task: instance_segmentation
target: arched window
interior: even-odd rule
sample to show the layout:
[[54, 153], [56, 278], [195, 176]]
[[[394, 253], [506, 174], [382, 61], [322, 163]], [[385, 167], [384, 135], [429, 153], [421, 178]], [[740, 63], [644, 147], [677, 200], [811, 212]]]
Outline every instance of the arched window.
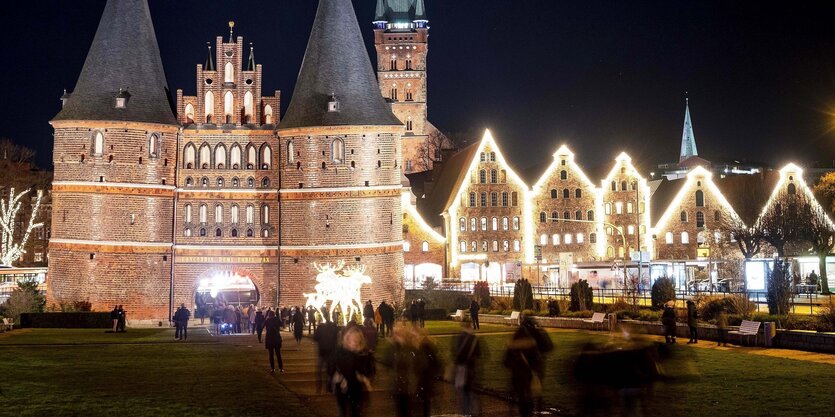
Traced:
[[520, 242], [519, 240], [514, 240], [513, 242], [513, 246], [514, 252], [520, 252], [521, 249]]
[[612, 246], [608, 246], [610, 247], [607, 247], [607, 257], [610, 258], [614, 258], [615, 255], [615, 251], [613, 247]]
[[244, 120], [246, 124], [252, 123], [253, 111], [253, 96], [251, 92], [247, 91], [244, 96]]
[[511, 206], [514, 207], [518, 206], [518, 192], [515, 191], [511, 193]]
[[410, 250], [410, 242], [406, 241], [404, 241], [403, 250], [405, 252], [409, 252]]
[[612, 181], [611, 184], [611, 191], [617, 191], [617, 185], [616, 181]]
[[566, 211], [563, 214], [563, 219], [566, 220], [570, 220], [571, 218], [570, 212]]
[[184, 219], [185, 223], [191, 223], [192, 221], [192, 205], [190, 204], [186, 204], [184, 208]]
[[570, 234], [565, 234], [563, 237], [563, 242], [566, 244], [571, 244], [572, 242], [572, 235]]
[[216, 180], [216, 185], [221, 188], [224, 187], [225, 182], [223, 178], [222, 177], [218, 177]]
[[494, 152], [490, 152], [490, 162], [495, 162], [496, 160], [496, 153]]
[[487, 194], [486, 192], [482, 192], [480, 195], [480, 206], [482, 207], [486, 207], [487, 205]]
[[666, 232], [665, 237], [665, 243], [669, 245], [669, 244], [673, 244], [673, 233], [671, 232]]
[[230, 153], [230, 167], [233, 169], [241, 169], [241, 148], [236, 142], [232, 147]]
[[502, 220], [502, 230], [506, 231], [509, 230], [509, 220], [507, 217], [503, 217]]
[[496, 184], [498, 181], [498, 175], [496, 170], [494, 169], [495, 170], [491, 170], [491, 183]]
[[209, 181], [207, 177], [203, 177], [202, 179], [201, 177], [201, 186], [204, 187], [208, 187], [209, 183]]
[[184, 236], [187, 237], [191, 237], [192, 235], [192, 230], [190, 228], [186, 228], [185, 230], [184, 228]]
[[211, 91], [207, 91], [205, 95], [204, 105], [205, 109], [204, 115], [205, 117], [205, 123], [209, 124], [214, 122], [213, 117], [215, 107], [214, 100], [214, 95]]
[[705, 226], [705, 222], [704, 213], [700, 211], [699, 210], [696, 214], [696, 226], [700, 228]]
[[488, 241], [484, 240], [483, 242], [482, 240], [482, 252], [487, 252], [489, 247], [488, 245]]
[[226, 147], [222, 144], [218, 144], [215, 150], [215, 167], [218, 169], [222, 169], [226, 168]]
[[567, 189], [563, 189], [563, 198], [566, 199], [570, 198], [570, 193], [569, 189], [565, 188]]
[[482, 217], [481, 220], [481, 230], [483, 231], [487, 231], [488, 227], [488, 222], [486, 217]]
[[222, 237], [222, 230], [219, 228], [217, 228], [215, 232], [215, 237]]
[[225, 123], [229, 124], [233, 122], [232, 117], [234, 113], [234, 96], [231, 91], [227, 91], [224, 96], [224, 113]]
[[559, 221], [559, 216], [558, 212], [554, 211], [552, 212], [551, 213], [550, 220], [555, 223]]
[[518, 231], [520, 228], [520, 220], [518, 216], [514, 216], [512, 220], [513, 224], [513, 230]]
[[233, 224], [238, 224], [239, 222], [239, 206], [237, 205], [233, 205], [231, 206], [230, 215], [230, 222]]
[[199, 221], [202, 225], [208, 222], [207, 219], [208, 215], [207, 214], [207, 205], [202, 203], [199, 207]]
[[509, 242], [508, 240], [504, 240], [502, 244], [502, 249], [504, 252], [508, 252], [510, 248], [509, 247]]
[[717, 209], [714, 213], [714, 220], [716, 223], [720, 223], [721, 221], [721, 212], [718, 210]]
[[189, 124], [193, 124], [194, 122], [194, 106], [190, 103], [185, 106], [185, 113], [186, 123]]
[[95, 131], [93, 135], [93, 146], [92, 144], [93, 155], [97, 156], [101, 156], [103, 154], [104, 144], [104, 134], [100, 131]]
[[575, 198], [581, 198], [582, 196], [582, 190], [578, 188], [578, 189], [575, 190]]
[[508, 205], [508, 193], [506, 192], [502, 192], [502, 205], [503, 207], [507, 207]]
[[270, 180], [268, 177], [264, 177], [261, 182], [261, 187], [264, 188], [268, 188], [270, 185]]
[[237, 229], [232, 229], [231, 232], [231, 237], [238, 237], [238, 233]]
[[270, 105], [266, 105], [264, 109], [264, 120], [265, 124], [272, 124], [273, 122], [273, 111], [271, 106]]
[[681, 243], [684, 244], [689, 244], [689, 236], [688, 232], [685, 231], [681, 233]]
[[496, 192], [491, 192], [491, 206], [494, 207], [498, 206], [498, 193]]
[[627, 191], [627, 183], [626, 181], [622, 181], [621, 184], [621, 191]]
[[584, 237], [583, 233], [577, 233], [576, 236], [576, 243], [580, 244], [584, 243]]
[[594, 211], [592, 210], [588, 210], [586, 214], [586, 219], [589, 221], [594, 221]]
[[576, 210], [578, 211], [575, 211], [575, 220], [582, 220], [582, 212], [580, 210]]
[[465, 232], [467, 228], [466, 222], [466, 218], [462, 217], [460, 218], [459, 219], [459, 229], [461, 232]]
[[507, 179], [506, 173], [506, 169], [505, 171], [504, 169], [500, 171], [500, 182], [502, 183], [506, 183], [506, 177]]
[[255, 182], [254, 178], [250, 177], [247, 180], [247, 187], [252, 188], [256, 187], [255, 186]]
[[702, 190], [697, 190], [695, 193], [695, 201], [696, 207], [704, 207], [704, 194]]
[[483, 184], [486, 183], [486, 170], [480, 170], [479, 173], [479, 183]]
[[545, 223], [546, 221], [546, 213], [544, 212], [540, 212], [539, 219], [540, 219], [540, 223]]
[[240, 186], [240, 181], [237, 177], [233, 177], [232, 180], [232, 187], [236, 188]]
[[622, 214], [623, 212], [623, 203], [621, 202], [616, 202], [615, 205], [615, 213], [618, 214]]
[[467, 245], [466, 241], [461, 241], [459, 245], [460, 247], [458, 252], [465, 253], [467, 252]]
[[547, 245], [548, 241], [548, 236], [545, 234], [541, 234], [540, 237], [540, 245], [543, 245], [541, 246]]
[[246, 163], [247, 169], [255, 169], [257, 166], [257, 152], [255, 146], [252, 144], [247, 144], [247, 159]]
[[493, 232], [498, 230], [498, 219], [497, 217], [493, 217], [491, 223]]
[[269, 145], [265, 143], [261, 148], [261, 163], [260, 165], [261, 169], [270, 169], [271, 165], [271, 149]]
[[476, 199], [476, 193], [474, 192], [470, 192], [469, 197], [469, 206], [471, 207], [475, 207], [477, 206]]
[[558, 191], [555, 189], [551, 189], [550, 191], [550, 195], [552, 199], [554, 199], [558, 198]]
[[222, 223], [223, 221], [223, 207], [220, 203], [215, 206], [215, 219], [214, 217], [215, 223]]
[[266, 205], [262, 205], [261, 210], [262, 220], [262, 224], [269, 224], [270, 222], [270, 207]]
[[680, 221], [683, 222], [687, 222], [687, 213], [686, 211], [682, 211], [680, 214]]
[[192, 143], [188, 143], [185, 147], [184, 152], [184, 168], [191, 169], [195, 167], [195, 161], [196, 153], [194, 145]]
[[428, 252], [429, 250], [429, 244], [427, 241], [423, 241], [421, 245], [421, 248], [422, 252]]
[[563, 180], [567, 180], [567, 172], [566, 170], [562, 170], [560, 173], [560, 179]]
[[795, 195], [796, 193], [796, 188], [795, 184], [791, 183], [789, 183], [787, 187], [787, 191], [789, 195]]
[[234, 66], [232, 62], [227, 62], [224, 68], [224, 81], [227, 83], [234, 83], [235, 81], [235, 75]]
[[632, 202], [630, 201], [631, 202], [627, 202], [626, 208], [626, 212], [630, 214], [632, 214], [634, 210], [634, 207]]
[[246, 233], [246, 237], [253, 237], [254, 235], [253, 230], [251, 229], [247, 229]]
[[287, 155], [287, 164], [289, 165], [294, 163], [295, 161], [295, 155], [294, 146], [292, 141], [288, 141], [287, 144], [287, 151], [286, 149]]
[[335, 163], [340, 163], [344, 162], [345, 158], [345, 147], [344, 143], [342, 139], [337, 138], [332, 141], [331, 148], [332, 161]]
[[207, 232], [205, 228], [201, 228], [199, 231], [199, 235], [202, 237], [206, 237], [207, 236]]
[[249, 224], [253, 224], [254, 222], [254, 206], [252, 205], [247, 205], [246, 210], [246, 223]]
[[200, 158], [199, 162], [199, 166], [203, 169], [209, 169], [211, 166], [211, 151], [210, 147], [206, 142], [200, 147], [199, 158]]
[[156, 133], [149, 134], [148, 144], [149, 156], [153, 158], [158, 157], [159, 152], [160, 140], [160, 135]]

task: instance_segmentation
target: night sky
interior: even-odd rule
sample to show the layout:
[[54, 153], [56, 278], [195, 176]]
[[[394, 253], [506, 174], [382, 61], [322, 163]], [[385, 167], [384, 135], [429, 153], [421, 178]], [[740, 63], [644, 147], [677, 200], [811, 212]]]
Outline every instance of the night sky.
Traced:
[[[651, 163], [677, 161], [683, 120], [685, 90], [689, 95], [699, 155], [714, 160], [744, 159], [778, 165], [791, 160], [822, 166], [835, 166], [835, 25], [835, 1], [801, 1], [788, 3], [713, 1], [627, 1], [485, 0], [426, 0], [430, 23], [429, 88], [429, 119], [443, 131], [462, 132], [491, 128], [513, 164], [521, 168], [546, 161], [561, 142], [567, 143], [588, 168], [608, 162], [624, 149], [648, 172]], [[40, 166], [51, 166], [52, 132], [48, 122], [59, 110], [62, 89], [73, 90], [106, 0], [3, 1], [0, 5], [5, 40], [0, 46], [2, 87], [0, 91], [0, 135], [38, 149]], [[195, 93], [195, 65], [205, 60], [205, 43], [228, 33], [227, 20], [236, 20], [236, 32], [255, 44], [256, 61], [264, 66], [264, 93], [282, 89], [283, 109], [288, 105], [316, 9], [316, 0], [211, 1], [201, 0], [149, 0], [170, 88]], [[369, 52], [373, 55], [372, 19], [376, 0], [354, 0]]]

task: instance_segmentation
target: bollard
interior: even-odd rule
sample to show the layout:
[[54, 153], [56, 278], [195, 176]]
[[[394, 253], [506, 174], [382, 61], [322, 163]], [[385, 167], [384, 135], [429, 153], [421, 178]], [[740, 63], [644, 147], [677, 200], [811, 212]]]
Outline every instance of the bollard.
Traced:
[[776, 326], [774, 322], [763, 322], [764, 342], [764, 347], [773, 347], [773, 340], [776, 335]]
[[615, 330], [617, 325], [617, 315], [615, 314], [609, 314], [608, 317], [609, 325], [609, 329], [608, 329], [610, 332]]

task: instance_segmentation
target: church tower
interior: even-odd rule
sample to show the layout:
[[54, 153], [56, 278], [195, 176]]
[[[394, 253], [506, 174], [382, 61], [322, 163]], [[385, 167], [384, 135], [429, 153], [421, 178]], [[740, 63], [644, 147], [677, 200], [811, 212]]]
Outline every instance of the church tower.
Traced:
[[279, 242], [280, 304], [304, 304], [303, 293], [313, 291], [317, 275], [316, 264], [328, 263], [350, 267], [364, 266], [373, 283], [362, 287], [363, 299], [372, 298], [374, 302], [402, 300], [403, 257], [400, 160], [403, 126], [380, 94], [370, 61], [365, 49], [351, 0], [320, 0], [308, 45], [290, 104], [278, 127], [280, 147]]
[[[377, 0], [374, 24], [375, 44], [377, 55], [377, 70], [380, 92], [392, 104], [392, 110], [405, 127], [405, 133], [402, 140], [403, 146], [403, 172], [408, 173], [431, 169], [431, 162], [437, 158], [440, 146], [446, 139], [427, 121], [427, 85], [428, 21], [423, 0]], [[427, 143], [428, 140], [437, 144]]]
[[51, 123], [54, 129], [54, 154], [53, 212], [48, 297], [48, 304], [90, 301], [94, 310], [107, 311], [117, 304], [125, 305], [129, 318], [166, 319], [168, 315], [170, 286], [176, 146], [179, 127], [173, 111], [147, 0], [108, 0], [93, 42], [74, 90], [66, 100], [63, 108]]
[[689, 108], [689, 98], [686, 98], [686, 106], [681, 145], [680, 158], [679, 163], [698, 155], [691, 119]]

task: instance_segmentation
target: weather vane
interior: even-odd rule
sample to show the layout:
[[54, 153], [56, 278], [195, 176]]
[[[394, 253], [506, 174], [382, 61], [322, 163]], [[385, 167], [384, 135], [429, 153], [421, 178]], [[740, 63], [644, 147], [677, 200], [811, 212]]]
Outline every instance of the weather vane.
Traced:
[[230, 21], [229, 20], [228, 25], [230, 29], [230, 34], [229, 41], [230, 43], [233, 42], [233, 30], [235, 26], [235, 22], [234, 21]]

